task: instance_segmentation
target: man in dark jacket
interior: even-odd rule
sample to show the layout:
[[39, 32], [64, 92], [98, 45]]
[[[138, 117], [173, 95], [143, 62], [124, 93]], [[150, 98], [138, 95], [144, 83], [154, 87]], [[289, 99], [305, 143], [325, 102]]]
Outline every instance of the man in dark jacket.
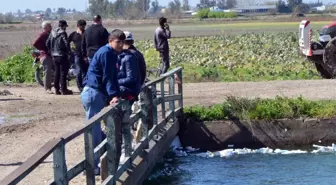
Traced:
[[88, 68], [88, 63], [84, 61], [82, 54], [81, 46], [83, 34], [84, 34], [86, 25], [86, 21], [81, 19], [82, 20], [78, 20], [77, 25], [77, 30], [73, 32], [69, 35], [69, 44], [74, 43], [74, 47], [75, 61], [76, 67], [79, 71], [79, 72], [76, 79], [77, 83], [77, 86], [80, 91], [82, 91], [84, 87], [83, 84], [83, 79], [85, 78]]
[[142, 86], [145, 82], [146, 76], [146, 63], [143, 54], [138, 50], [137, 49], [134, 45], [134, 40], [133, 35], [132, 33], [128, 31], [124, 31], [124, 33], [126, 37], [124, 44], [124, 49], [128, 49], [131, 53], [135, 55], [138, 62], [140, 73], [140, 82]]
[[154, 42], [156, 50], [160, 53], [160, 55], [162, 62], [161, 74], [166, 73], [168, 70], [170, 66], [169, 55], [169, 46], [168, 39], [172, 38], [171, 37], [171, 32], [167, 23], [167, 19], [163, 17], [162, 16], [159, 20], [159, 22], [160, 26], [156, 29], [154, 38]]
[[[122, 52], [123, 46], [123, 42], [125, 39], [125, 34], [119, 29], [112, 31], [109, 37], [109, 44], [102, 47], [97, 51], [90, 62], [89, 67], [84, 84], [84, 88], [81, 94], [81, 100], [85, 110], [86, 114], [86, 120], [91, 118], [102, 110], [107, 104], [111, 105], [118, 102], [120, 95], [118, 80], [118, 70], [117, 66], [118, 60], [118, 53]], [[93, 137], [94, 147], [95, 147], [102, 142], [105, 135], [102, 131], [100, 123], [93, 127]], [[121, 150], [121, 125], [115, 125], [116, 129], [120, 131], [120, 134], [117, 134], [116, 137], [118, 144], [119, 149]], [[95, 156], [95, 174], [99, 176], [100, 168], [98, 167], [99, 161], [99, 156]], [[116, 154], [119, 156], [121, 154]]]
[[44, 21], [42, 24], [42, 29], [43, 29], [42, 33], [40, 33], [39, 37], [33, 42], [33, 46], [40, 51], [40, 59], [41, 63], [43, 66], [43, 79], [44, 87], [46, 91], [48, 94], [52, 94], [51, 87], [52, 89], [52, 71], [53, 63], [52, 58], [50, 54], [46, 45], [46, 42], [52, 29], [51, 23], [47, 21]]
[[[56, 28], [58, 29], [52, 31], [46, 43], [47, 46], [53, 58], [55, 68], [54, 79], [54, 85], [56, 92], [54, 92], [58, 95], [62, 94], [63, 95], [68, 95], [73, 94], [73, 92], [67, 88], [67, 76], [69, 68], [69, 61], [68, 59], [70, 55], [71, 51], [70, 46], [68, 41], [68, 37], [66, 31], [67, 26], [68, 28], [67, 22], [64, 20], [60, 20], [59, 23], [59, 28]], [[61, 90], [60, 87], [60, 82], [61, 84]]]
[[102, 19], [100, 15], [96, 15], [93, 19], [93, 24], [87, 28], [83, 36], [82, 45], [82, 52], [83, 56], [86, 61], [91, 62], [94, 55], [97, 50], [108, 43], [108, 39], [109, 35], [108, 31], [102, 26]]
[[140, 92], [141, 84], [141, 80], [139, 66], [136, 56], [129, 51], [129, 50], [124, 47], [124, 48], [123, 52], [119, 55], [119, 62], [118, 64], [119, 68], [118, 77], [118, 81], [120, 88], [121, 97], [124, 99], [129, 100], [131, 105], [138, 99], [138, 96]]

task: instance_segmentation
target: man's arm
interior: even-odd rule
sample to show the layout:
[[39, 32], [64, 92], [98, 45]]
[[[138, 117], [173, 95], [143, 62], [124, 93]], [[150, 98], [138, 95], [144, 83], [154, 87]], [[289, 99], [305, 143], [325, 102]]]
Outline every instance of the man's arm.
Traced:
[[128, 55], [124, 57], [123, 60], [125, 60], [126, 76], [126, 78], [124, 78], [118, 79], [119, 86], [120, 85], [131, 85], [136, 83], [137, 82], [137, 78], [139, 73], [139, 66], [137, 61], [134, 55]]
[[66, 33], [63, 33], [62, 38], [62, 43], [63, 41], [65, 48], [66, 46], [65, 50], [66, 48], [66, 53], [70, 55], [71, 54], [71, 50], [70, 45], [68, 41], [68, 37]]
[[51, 50], [51, 43], [52, 35], [50, 34], [45, 44], [46, 44], [47, 48], [48, 48], [48, 52], [52, 51]]
[[109, 34], [106, 28], [104, 30], [104, 37], [105, 41], [104, 41], [106, 45], [108, 42]]
[[111, 98], [118, 97], [120, 96], [120, 92], [117, 75], [117, 66], [116, 68], [117, 57], [115, 54], [109, 53], [103, 53], [100, 57], [103, 69], [103, 84], [105, 85], [106, 91], [110, 99]]
[[41, 50], [42, 49], [41, 46], [42, 38], [42, 34], [40, 34], [37, 39], [33, 42], [33, 45], [36, 49]]
[[81, 44], [81, 49], [83, 57], [86, 58], [87, 56], [86, 43], [86, 39], [85, 34], [86, 36], [85, 32], [84, 32]]

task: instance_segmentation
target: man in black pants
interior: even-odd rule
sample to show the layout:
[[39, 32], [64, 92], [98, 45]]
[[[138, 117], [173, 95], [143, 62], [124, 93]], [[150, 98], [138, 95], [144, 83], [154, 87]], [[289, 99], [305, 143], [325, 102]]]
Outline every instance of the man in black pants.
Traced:
[[85, 30], [85, 32], [83, 36], [82, 45], [82, 52], [84, 59], [90, 63], [91, 62], [94, 55], [98, 50], [100, 48], [108, 43], [108, 39], [109, 35], [108, 31], [102, 26], [102, 19], [100, 15], [96, 15], [93, 19], [93, 24]]
[[169, 54], [169, 46], [168, 39], [172, 38], [171, 37], [171, 32], [167, 23], [167, 19], [165, 17], [161, 17], [159, 20], [159, 24], [160, 26], [156, 29], [154, 39], [155, 46], [156, 50], [160, 53], [160, 55], [162, 62], [161, 74], [166, 73], [170, 67]]
[[[66, 21], [64, 20], [60, 20], [59, 23], [59, 28], [56, 28], [58, 29], [52, 31], [46, 43], [47, 46], [53, 58], [55, 69], [54, 82], [54, 86], [56, 91], [56, 95], [68, 95], [73, 94], [73, 92], [67, 89], [67, 80], [66, 78], [68, 73], [69, 67], [69, 62], [68, 58], [70, 55], [70, 47], [67, 36], [66, 29], [68, 26]], [[61, 84], [61, 90], [60, 87], [60, 82]]]
[[69, 43], [73, 42], [74, 43], [74, 47], [75, 59], [76, 68], [79, 69], [79, 72], [77, 76], [77, 86], [81, 93], [83, 89], [84, 88], [83, 83], [83, 78], [84, 80], [88, 69], [88, 62], [86, 61], [84, 61], [84, 59], [82, 55], [81, 46], [82, 39], [85, 29], [86, 25], [86, 21], [84, 20], [79, 20], [77, 23], [77, 30], [73, 32], [69, 35]]

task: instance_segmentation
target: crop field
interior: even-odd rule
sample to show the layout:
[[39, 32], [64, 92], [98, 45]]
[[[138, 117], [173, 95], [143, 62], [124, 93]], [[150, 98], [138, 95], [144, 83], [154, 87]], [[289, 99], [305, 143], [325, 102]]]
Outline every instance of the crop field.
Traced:
[[[183, 66], [185, 73], [184, 77], [185, 82], [230, 81], [252, 81], [275, 80], [316, 79], [320, 78], [313, 64], [306, 62], [303, 57], [298, 56], [298, 34], [297, 32], [299, 23], [293, 22], [244, 22], [246, 23], [204, 24], [198, 24], [172, 25], [172, 34], [174, 38], [170, 39], [171, 53], [171, 61], [172, 67], [179, 66]], [[36, 28], [31, 30], [13, 31], [0, 31], [0, 57], [5, 58], [16, 53], [21, 53], [25, 45], [29, 45], [39, 32]], [[152, 38], [156, 25], [150, 25], [148, 26], [120, 26], [119, 29], [132, 31], [137, 40], [136, 45], [145, 55], [146, 60], [150, 68], [157, 67], [160, 60], [158, 53], [154, 49]], [[33, 70], [24, 70], [31, 65], [29, 54], [19, 57], [12, 57], [4, 60], [9, 65], [0, 67], [1, 74], [0, 80], [16, 82], [33, 82]], [[328, 22], [316, 22], [311, 24], [315, 31], [314, 37], [318, 35], [318, 30], [324, 25], [328, 24]], [[115, 28], [107, 28], [110, 31]], [[12, 58], [12, 64], [9, 62]]]

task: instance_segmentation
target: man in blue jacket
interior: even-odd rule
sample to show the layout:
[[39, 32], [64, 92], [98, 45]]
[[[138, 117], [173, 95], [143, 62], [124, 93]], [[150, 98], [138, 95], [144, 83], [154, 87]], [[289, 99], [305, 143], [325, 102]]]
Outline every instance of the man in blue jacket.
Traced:
[[142, 85], [141, 82], [142, 79], [140, 74], [139, 63], [135, 54], [132, 53], [129, 49], [130, 45], [126, 43], [128, 43], [126, 38], [123, 50], [122, 52], [119, 56], [119, 63], [118, 82], [120, 86], [120, 90], [121, 96], [124, 99], [129, 100], [131, 105], [136, 101], [138, 100], [138, 96]]
[[[81, 94], [81, 100], [85, 110], [86, 114], [86, 119], [89, 119], [101, 111], [107, 104], [111, 105], [118, 102], [120, 95], [120, 91], [118, 81], [118, 68], [117, 70], [118, 54], [123, 50], [123, 43], [125, 39], [125, 35], [122, 30], [115, 29], [117, 30], [112, 31], [109, 37], [109, 43], [98, 50], [94, 55], [91, 62], [90, 61], [89, 67], [84, 84], [84, 88]], [[94, 148], [105, 138], [105, 134], [102, 131], [100, 123], [96, 125], [93, 129], [93, 136]], [[98, 167], [99, 161], [99, 157], [95, 155], [95, 174], [99, 176], [100, 168]], [[121, 142], [121, 134], [117, 134], [116, 137]]]

